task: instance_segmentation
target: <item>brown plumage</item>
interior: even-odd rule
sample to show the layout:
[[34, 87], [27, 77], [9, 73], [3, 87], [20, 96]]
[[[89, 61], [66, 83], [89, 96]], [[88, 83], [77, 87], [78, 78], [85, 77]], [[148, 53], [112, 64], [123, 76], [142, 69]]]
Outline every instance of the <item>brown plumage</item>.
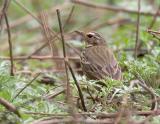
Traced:
[[114, 56], [113, 51], [108, 48], [104, 39], [98, 33], [94, 32], [90, 32], [86, 34], [82, 32], [77, 32], [79, 33], [83, 36], [86, 43], [87, 44], [85, 49], [82, 52], [81, 57], [81, 61], [82, 69], [86, 76], [90, 79], [103, 79], [107, 77], [110, 77], [117, 80], [121, 80], [122, 76], [121, 75], [121, 71], [120, 67], [119, 67], [116, 59]]

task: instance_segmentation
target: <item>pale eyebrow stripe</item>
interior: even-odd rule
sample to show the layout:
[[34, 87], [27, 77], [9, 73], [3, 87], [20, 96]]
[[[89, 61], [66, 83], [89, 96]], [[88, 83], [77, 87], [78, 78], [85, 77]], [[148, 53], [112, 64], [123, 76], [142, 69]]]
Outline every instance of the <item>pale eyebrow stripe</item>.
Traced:
[[91, 32], [87, 34], [95, 35], [95, 33]]

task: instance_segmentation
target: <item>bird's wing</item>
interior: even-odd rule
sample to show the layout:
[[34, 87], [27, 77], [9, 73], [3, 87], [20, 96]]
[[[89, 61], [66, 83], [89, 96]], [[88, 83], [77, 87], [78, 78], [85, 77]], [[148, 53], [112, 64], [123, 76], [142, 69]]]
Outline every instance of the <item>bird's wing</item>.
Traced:
[[84, 66], [86, 66], [82, 69], [86, 71], [85, 72], [89, 74], [93, 74], [95, 78], [100, 79], [104, 78], [108, 76], [113, 78], [116, 79], [120, 79], [121, 77], [121, 69], [120, 69], [116, 60], [113, 54], [113, 52], [106, 47], [104, 46], [95, 46], [93, 47], [92, 47], [88, 49], [85, 49], [87, 50], [83, 53], [83, 57], [85, 58], [81, 58], [82, 60], [82, 67]]

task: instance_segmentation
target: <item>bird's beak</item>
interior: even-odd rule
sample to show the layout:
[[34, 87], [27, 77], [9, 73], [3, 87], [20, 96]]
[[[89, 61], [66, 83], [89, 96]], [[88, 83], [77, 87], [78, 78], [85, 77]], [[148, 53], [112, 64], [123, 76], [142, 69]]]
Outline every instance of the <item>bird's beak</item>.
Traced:
[[75, 30], [74, 32], [75, 32], [83, 37], [85, 37], [85, 33], [82, 31]]

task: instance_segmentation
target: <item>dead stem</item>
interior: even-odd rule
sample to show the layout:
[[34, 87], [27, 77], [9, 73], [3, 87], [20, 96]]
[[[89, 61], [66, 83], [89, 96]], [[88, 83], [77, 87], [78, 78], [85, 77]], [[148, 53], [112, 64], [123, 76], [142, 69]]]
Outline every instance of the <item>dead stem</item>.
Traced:
[[148, 28], [148, 29], [152, 29], [152, 28], [154, 25], [158, 16], [159, 16], [160, 4], [157, 10], [157, 11], [153, 17], [153, 19], [150, 24]]
[[38, 73], [34, 78], [21, 89], [13, 98], [12, 101], [13, 103], [14, 99], [16, 99], [20, 94], [21, 93], [29, 86], [40, 76], [40, 73]]
[[78, 90], [79, 96], [81, 100], [82, 107], [85, 112], [87, 112], [87, 109], [85, 105], [83, 94], [80, 87], [78, 82], [76, 78], [73, 70], [68, 61], [67, 64], [71, 73], [75, 83]]
[[136, 34], [135, 47], [135, 54], [134, 52], [135, 58], [137, 58], [137, 54], [139, 43], [140, 45], [139, 36], [139, 29], [140, 25], [139, 27], [140, 23], [140, 14], [141, 4], [141, 0], [138, 0], [138, 10], [137, 17], [136, 30]]
[[10, 103], [6, 100], [0, 97], [0, 104], [4, 106], [4, 107], [10, 111], [15, 113], [15, 114], [19, 116], [17, 117], [21, 117], [21, 116], [19, 112], [16, 107], [12, 104]]
[[7, 28], [8, 40], [9, 47], [10, 59], [11, 66], [10, 71], [11, 76], [14, 76], [14, 68], [13, 57], [12, 44], [11, 37], [11, 33], [9, 24], [7, 14], [6, 16], [6, 12], [5, 11], [4, 16], [6, 23]]
[[[114, 6], [108, 5], [92, 4], [94, 3], [78, 0], [71, 0], [73, 3], [84, 6], [89, 7], [95, 9], [95, 8], [98, 9], [106, 10], [114, 12], [118, 13], [116, 12], [122, 12], [132, 14], [136, 14], [140, 13], [140, 15], [150, 16], [154, 16], [155, 14], [155, 12], [142, 12], [144, 11], [139, 12], [136, 10], [131, 10], [127, 9]], [[157, 14], [160, 15], [160, 13]]]
[[67, 63], [66, 62], [68, 61], [66, 53], [65, 44], [63, 31], [62, 24], [61, 20], [60, 11], [59, 9], [56, 10], [58, 19], [59, 26], [61, 37], [62, 44], [63, 50], [63, 54], [65, 67], [66, 77], [66, 83], [64, 87], [65, 89], [66, 94], [66, 98], [69, 108], [69, 112], [72, 113], [70, 114], [74, 116], [74, 109], [75, 109], [73, 104], [71, 93], [69, 80], [68, 71]]

